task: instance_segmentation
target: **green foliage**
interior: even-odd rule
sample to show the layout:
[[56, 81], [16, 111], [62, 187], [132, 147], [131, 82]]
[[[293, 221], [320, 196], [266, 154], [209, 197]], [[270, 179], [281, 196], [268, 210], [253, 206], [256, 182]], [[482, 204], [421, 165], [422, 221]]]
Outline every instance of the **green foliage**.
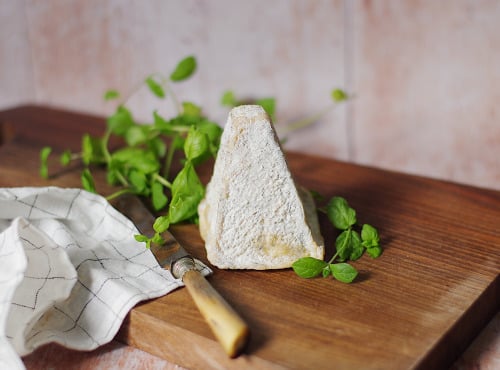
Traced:
[[243, 100], [237, 99], [235, 93], [231, 90], [227, 90], [222, 94], [220, 101], [221, 105], [231, 108], [241, 105], [246, 104], [251, 104], [260, 105], [264, 109], [273, 122], [276, 118], [275, 114], [276, 108], [276, 99], [272, 97], [268, 97], [249, 99]]
[[175, 69], [170, 76], [170, 80], [174, 82], [178, 82], [184, 80], [188, 78], [195, 72], [197, 65], [196, 60], [194, 56], [188, 56], [182, 60], [178, 63]]
[[[157, 111], [153, 112], [151, 123], [138, 123], [129, 109], [122, 103], [118, 102], [115, 112], [109, 116], [106, 122], [106, 129], [102, 136], [83, 135], [81, 143], [81, 152], [73, 154], [69, 151], [64, 151], [60, 158], [61, 165], [68, 165], [73, 159], [81, 159], [84, 166], [81, 176], [82, 187], [89, 191], [96, 192], [92, 171], [96, 166], [106, 169], [106, 181], [111, 185], [119, 186], [117, 192], [109, 196], [110, 199], [126, 192], [149, 198], [155, 211], [167, 213], [161, 217], [161, 229], [167, 229], [170, 224], [197, 220], [197, 205], [204, 195], [205, 189], [196, 172], [196, 166], [217, 154], [222, 131], [221, 127], [204, 116], [200, 107], [191, 102], [181, 102], [178, 114], [169, 118], [162, 117]], [[196, 60], [192, 55], [180, 61], [168, 78], [155, 74], [144, 79], [144, 83], [152, 94], [161, 99], [170, 98], [177, 106], [177, 99], [168, 84], [172, 82], [179, 82], [190, 77], [196, 71]], [[40, 176], [48, 178], [48, 159], [51, 152], [51, 147], [45, 147], [40, 153]], [[155, 242], [161, 242], [161, 234], [164, 230], [152, 236], [136, 236], [137, 240], [143, 241], [149, 246]], [[114, 136], [119, 137], [124, 144], [117, 148], [109, 149], [109, 139]], [[172, 180], [168, 179], [174, 158], [179, 158], [180, 170], [172, 175]], [[120, 99], [120, 93], [115, 90], [108, 90], [104, 95], [105, 100]]]
[[71, 159], [71, 151], [67, 150], [63, 152], [60, 157], [60, 161], [61, 165], [66, 166], [70, 163]]
[[319, 276], [327, 277], [331, 275], [337, 280], [346, 283], [352, 283], [358, 274], [357, 270], [351, 265], [344, 261], [357, 261], [365, 252], [373, 258], [379, 257], [382, 252], [378, 231], [372, 226], [368, 224], [363, 225], [360, 233], [354, 229], [357, 222], [356, 211], [350, 207], [347, 201], [341, 197], [332, 197], [325, 208], [327, 209], [322, 209], [327, 215], [333, 226], [341, 231], [337, 237], [335, 242], [336, 252], [328, 262], [311, 257], [305, 257], [298, 260], [291, 266], [296, 274], [304, 278], [313, 278]]
[[350, 207], [345, 199], [341, 197], [333, 197], [328, 204], [327, 211], [328, 217], [333, 224], [337, 229], [343, 230], [347, 229], [356, 223], [356, 214], [355, 210]]
[[312, 278], [320, 275], [325, 268], [328, 268], [329, 264], [322, 260], [316, 258], [310, 257], [305, 257], [300, 259], [293, 263], [292, 267], [296, 274], [304, 278]]
[[163, 88], [160, 83], [156, 82], [152, 76], [150, 76], [146, 78], [145, 82], [149, 88], [152, 93], [159, 98], [163, 98], [165, 97], [165, 93]]
[[81, 177], [82, 187], [86, 190], [90, 192], [95, 193], [96, 191], [94, 180], [92, 175], [89, 169], [85, 168], [81, 173]]
[[112, 100], [116, 99], [120, 97], [120, 95], [118, 91], [113, 89], [110, 89], [105, 92], [103, 97], [105, 101]]
[[40, 166], [39, 173], [42, 178], [47, 179], [48, 179], [49, 175], [48, 166], [48, 159], [52, 151], [51, 147], [46, 146], [41, 149], [40, 154]]
[[333, 90], [332, 89], [331, 96], [334, 102], [340, 102], [344, 101], [348, 99], [348, 96], [346, 92], [341, 89], [337, 88]]

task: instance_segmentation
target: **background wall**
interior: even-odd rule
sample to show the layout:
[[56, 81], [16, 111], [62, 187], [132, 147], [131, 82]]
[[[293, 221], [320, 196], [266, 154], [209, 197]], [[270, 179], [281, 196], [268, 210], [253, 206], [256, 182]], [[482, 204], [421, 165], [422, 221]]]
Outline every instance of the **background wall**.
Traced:
[[[355, 96], [349, 103], [338, 106], [311, 127], [291, 134], [286, 148], [343, 160], [500, 190], [500, 2], [494, 0], [418, 1], [341, 1], [319, 0], [189, 1], [76, 0], [70, 1], [0, 0], [0, 109], [33, 102], [103, 115], [111, 113], [115, 104], [102, 100], [105, 89], [115, 88], [124, 93], [133, 92], [146, 75], [156, 72], [168, 75], [182, 57], [193, 54], [198, 58], [199, 68], [194, 78], [174, 86], [179, 98], [199, 103], [209, 117], [224, 124], [228, 111], [218, 103], [224, 90], [231, 89], [240, 97], [273, 96], [278, 101], [276, 126], [280, 129], [286, 123], [314, 113], [331, 105], [330, 92], [334, 87], [342, 87]], [[170, 106], [153, 98], [142, 88], [130, 100], [130, 107], [138, 118], [148, 120], [154, 108], [168, 112]]]

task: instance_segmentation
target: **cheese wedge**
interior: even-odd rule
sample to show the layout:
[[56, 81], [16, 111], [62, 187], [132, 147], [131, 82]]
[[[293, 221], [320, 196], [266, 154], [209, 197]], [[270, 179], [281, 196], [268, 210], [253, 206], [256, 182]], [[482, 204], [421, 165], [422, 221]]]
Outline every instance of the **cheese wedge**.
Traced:
[[297, 187], [289, 170], [275, 131], [268, 116], [262, 107], [253, 105], [235, 107], [230, 113], [223, 134], [212, 177], [207, 187], [205, 197], [198, 206], [200, 234], [205, 241], [208, 260], [216, 267], [228, 269], [254, 269], [258, 270], [288, 268], [299, 258], [309, 256], [324, 259], [324, 242], [320, 232], [319, 225], [314, 203], [310, 193]]

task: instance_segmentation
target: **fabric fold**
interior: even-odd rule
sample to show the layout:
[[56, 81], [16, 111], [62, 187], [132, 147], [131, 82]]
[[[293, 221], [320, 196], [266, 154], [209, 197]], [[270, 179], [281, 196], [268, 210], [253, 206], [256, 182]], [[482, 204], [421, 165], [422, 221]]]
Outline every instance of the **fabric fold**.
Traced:
[[[103, 197], [78, 189], [66, 189], [54, 187], [38, 188], [0, 188], [0, 341], [9, 341], [8, 346], [0, 345], [0, 368], [3, 360], [19, 366], [15, 353], [21, 356], [28, 354], [43, 344], [55, 342], [69, 348], [80, 350], [91, 350], [112, 340], [129, 310], [140, 301], [159, 297], [183, 285], [181, 280], [174, 278], [169, 271], [160, 267], [151, 252], [133, 238], [138, 232], [133, 223], [111, 206]], [[212, 272], [202, 264], [202, 273], [206, 275]]]

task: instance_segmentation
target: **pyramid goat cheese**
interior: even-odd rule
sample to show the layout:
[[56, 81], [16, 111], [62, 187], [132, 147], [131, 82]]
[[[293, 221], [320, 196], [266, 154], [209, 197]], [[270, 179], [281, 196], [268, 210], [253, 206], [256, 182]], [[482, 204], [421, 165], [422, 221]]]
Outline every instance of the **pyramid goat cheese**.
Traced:
[[208, 259], [215, 266], [226, 269], [254, 269], [259, 270], [288, 268], [299, 258], [307, 256], [324, 259], [324, 242], [320, 232], [318, 220], [313, 200], [309, 192], [296, 186], [289, 170], [275, 131], [268, 116], [262, 107], [253, 105], [235, 107], [230, 113], [223, 134], [212, 177], [207, 187], [205, 197], [198, 206], [200, 232], [205, 244]]

